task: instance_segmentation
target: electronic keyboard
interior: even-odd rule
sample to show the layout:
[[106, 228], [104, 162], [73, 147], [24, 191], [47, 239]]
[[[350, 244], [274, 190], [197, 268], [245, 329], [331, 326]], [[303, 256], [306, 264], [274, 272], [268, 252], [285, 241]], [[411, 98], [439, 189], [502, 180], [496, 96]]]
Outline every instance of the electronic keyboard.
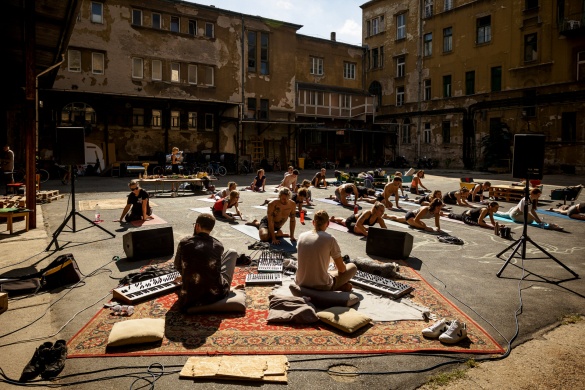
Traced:
[[407, 294], [414, 290], [412, 286], [394, 281], [390, 279], [358, 270], [355, 276], [349, 281], [361, 287], [381, 293], [390, 296], [395, 299]]
[[180, 285], [173, 282], [180, 274], [177, 270], [168, 274], [135, 283], [114, 289], [112, 293], [113, 295], [113, 299], [123, 301], [127, 303], [134, 303], [142, 300], [149, 299], [154, 296], [163, 294], [173, 290]]
[[269, 284], [282, 283], [282, 273], [272, 273], [252, 274], [248, 273], [245, 280], [246, 285], [253, 284]]
[[262, 252], [258, 264], [258, 272], [283, 272], [283, 263], [284, 257], [282, 252], [279, 252], [267, 250]]

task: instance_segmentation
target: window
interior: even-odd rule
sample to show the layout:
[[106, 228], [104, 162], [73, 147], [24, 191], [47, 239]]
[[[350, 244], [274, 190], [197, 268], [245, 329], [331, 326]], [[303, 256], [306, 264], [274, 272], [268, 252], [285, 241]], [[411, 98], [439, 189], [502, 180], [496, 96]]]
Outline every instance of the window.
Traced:
[[404, 77], [405, 75], [405, 56], [398, 56], [396, 59], [396, 77]]
[[210, 22], [206, 22], [205, 25], [205, 36], [209, 38], [213, 38], [214, 36], [214, 24]]
[[133, 108], [133, 126], [144, 126], [144, 109], [142, 108]]
[[142, 26], [142, 12], [141, 10], [133, 9], [132, 12], [132, 25], [137, 26]]
[[402, 39], [406, 38], [406, 14], [402, 13], [404, 14], [397, 15], [396, 18], [396, 24], [397, 28], [396, 35], [396, 39]]
[[433, 10], [434, 0], [425, 0], [424, 5], [424, 17], [427, 18], [431, 17], [433, 14]]
[[384, 64], [384, 48], [382, 45], [379, 49], [379, 68], [383, 68]]
[[404, 104], [405, 90], [404, 86], [401, 86], [396, 88], [396, 106], [403, 106]]
[[260, 74], [265, 75], [269, 74], [269, 37], [268, 33], [261, 33], [261, 37], [260, 58]]
[[355, 63], [344, 62], [344, 78], [347, 79], [355, 79], [356, 65]]
[[171, 128], [174, 129], [179, 129], [180, 127], [180, 112], [178, 111], [171, 111]]
[[529, 34], [525, 35], [524, 40], [524, 61], [529, 62], [537, 60], [537, 33], [532, 33], [534, 34]]
[[214, 86], [214, 68], [210, 66], [206, 66], [204, 67], [205, 73], [204, 85], [209, 86]]
[[103, 23], [103, 4], [101, 3], [95, 2], [91, 2], [91, 22], [96, 23]]
[[256, 68], [257, 44], [256, 42], [257, 38], [257, 33], [254, 31], [248, 31], [248, 71], [251, 72], [256, 72]]
[[370, 20], [367, 20], [366, 23], [366, 37], [368, 37], [372, 34], [370, 34], [371, 28], [371, 24]]
[[188, 83], [196, 85], [197, 83], [197, 65], [193, 65], [191, 64], [189, 65], [188, 66]]
[[197, 112], [189, 112], [188, 115], [188, 126], [190, 130], [197, 130]]
[[310, 58], [311, 65], [310, 74], [319, 75], [323, 75], [323, 60], [322, 58], [310, 57]]
[[450, 27], [443, 29], [443, 51], [444, 53], [451, 52], [452, 50], [452, 29], [453, 28]]
[[451, 93], [452, 83], [451, 75], [445, 75], [447, 76], [443, 76], [443, 97], [447, 98], [450, 97], [451, 97]]
[[448, 11], [452, 9], [453, 7], [453, 0], [444, 0], [444, 11]]
[[171, 63], [171, 82], [180, 82], [180, 64], [178, 63]]
[[432, 33], [428, 33], [424, 35], [424, 43], [423, 52], [424, 56], [431, 56], [432, 54]]
[[158, 60], [152, 60], [151, 64], [152, 68], [152, 80], [162, 80], [162, 61]]
[[492, 67], [491, 70], [491, 91], [494, 92], [501, 91], [502, 87], [501, 85], [502, 81], [502, 70], [501, 66], [497, 66], [499, 67]]
[[475, 71], [469, 71], [465, 73], [465, 81], [466, 95], [470, 95], [475, 94]]
[[423, 81], [424, 85], [424, 100], [427, 101], [431, 100], [431, 81], [430, 79], [426, 79]]
[[324, 93], [322, 92], [314, 91], [310, 91], [309, 94], [309, 105], [316, 106], [323, 106], [324, 104]]
[[257, 105], [256, 98], [248, 98], [247, 101], [248, 107], [248, 111], [247, 118], [251, 118], [256, 119], [256, 115]]
[[432, 137], [431, 128], [431, 124], [427, 122], [427, 123], [424, 124], [423, 141], [424, 143], [429, 144], [431, 143], [431, 135]]
[[476, 23], [477, 29], [477, 44], [482, 44], [487, 43], [491, 41], [491, 16], [486, 16], [481, 18], [478, 18]]
[[378, 59], [379, 55], [378, 48], [374, 48], [371, 52], [371, 68], [374, 69], [378, 67]]
[[384, 17], [385, 16], [381, 15], [377, 17], [372, 19], [366, 23], [367, 31], [368, 36], [372, 36], [384, 31], [384, 27], [383, 25], [384, 21]]
[[189, 20], [188, 25], [188, 34], [192, 36], [196, 36], [197, 34], [197, 21], [195, 20]]
[[71, 72], [81, 72], [81, 52], [78, 50], [68, 50], [68, 70]]
[[214, 115], [210, 113], [206, 113], [205, 116], [205, 130], [208, 131], [213, 131], [214, 125]]
[[180, 32], [180, 22], [179, 17], [173, 16], [171, 16], [170, 21], [170, 31], [173, 32]]
[[152, 28], [157, 29], [161, 29], [161, 15], [157, 13], [153, 13], [152, 16]]
[[410, 123], [406, 123], [406, 119], [405, 122], [405, 123], [401, 125], [401, 142], [404, 144], [409, 144], [410, 142]]
[[577, 117], [576, 112], [562, 112], [562, 132], [561, 137], [562, 135], [562, 141], [567, 142], [575, 142], [577, 138], [576, 139], [577, 133]]
[[260, 104], [259, 119], [265, 120], [269, 119], [269, 100], [267, 99], [260, 99]]
[[161, 119], [162, 111], [160, 110], [154, 110], [153, 108], [152, 113], [151, 126], [154, 128], [160, 128], [161, 126]]
[[102, 53], [92, 53], [92, 73], [95, 74], [104, 74], [104, 54]]
[[450, 143], [450, 121], [443, 121], [442, 124], [442, 138], [444, 139], [441, 141], [445, 144]]
[[346, 109], [352, 108], [351, 107], [351, 95], [345, 94], [341, 94], [340, 97], [340, 107]]
[[585, 80], [585, 51], [583, 51], [577, 53], [577, 79], [578, 81]]
[[525, 0], [525, 9], [527, 10], [534, 9], [538, 7], [538, 0]]
[[132, 77], [142, 79], [143, 77], [143, 59], [141, 58], [133, 58], [132, 61]]
[[375, 35], [379, 33], [379, 21], [377, 18], [371, 20], [371, 34], [369, 35]]

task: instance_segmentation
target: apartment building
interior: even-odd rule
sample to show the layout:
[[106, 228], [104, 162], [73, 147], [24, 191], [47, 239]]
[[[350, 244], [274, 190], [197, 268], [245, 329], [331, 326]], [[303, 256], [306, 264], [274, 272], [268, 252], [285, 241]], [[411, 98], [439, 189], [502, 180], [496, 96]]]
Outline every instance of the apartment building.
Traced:
[[422, 156], [438, 159], [442, 167], [455, 167], [509, 169], [514, 133], [544, 133], [546, 137], [545, 170], [581, 171], [585, 170], [585, 101], [584, 86], [585, 34], [583, 2], [567, 0], [549, 1], [535, 0], [375, 0], [362, 4], [364, 44], [366, 48], [366, 84], [370, 92], [376, 95], [379, 103], [375, 123], [387, 125], [390, 133], [386, 140], [393, 154], [404, 155], [410, 160]]

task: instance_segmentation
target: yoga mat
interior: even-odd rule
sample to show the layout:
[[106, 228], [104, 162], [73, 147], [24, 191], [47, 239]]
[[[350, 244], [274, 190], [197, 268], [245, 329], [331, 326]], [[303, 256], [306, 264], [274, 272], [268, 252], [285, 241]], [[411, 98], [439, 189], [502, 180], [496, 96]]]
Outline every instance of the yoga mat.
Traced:
[[[258, 205], [256, 206], [251, 206], [254, 208], [260, 209], [267, 210], [267, 206], [262, 206]], [[305, 215], [311, 215], [312, 213], [312, 212], [306, 209], [303, 209], [303, 210], [305, 213]], [[297, 216], [299, 214], [298, 209], [296, 212]]]
[[456, 219], [453, 219], [446, 217], [441, 216], [440, 219], [444, 221], [456, 223], [462, 224], [466, 224], [464, 222]]
[[216, 201], [215, 199], [207, 198], [199, 198], [195, 200], [202, 201], [211, 203], [215, 203]]
[[546, 210], [538, 210], [537, 213], [556, 217], [570, 220], [579, 221], [584, 221], [582, 220], [574, 219], [569, 217], [569, 216], [557, 213], [552, 211]]
[[[260, 240], [259, 231], [256, 227], [248, 225], [242, 224], [232, 225], [231, 227], [236, 230], [237, 230], [258, 241]], [[281, 250], [286, 252], [293, 253], [297, 251], [296, 246], [296, 242], [292, 242], [287, 236], [283, 238], [279, 238], [281, 244], [277, 245], [270, 244], [273, 249]]]
[[[127, 203], [127, 198], [116, 198], [114, 199], [110, 199], [88, 200], [83, 200], [78, 202], [78, 211], [84, 211], [95, 210], [96, 203], [102, 210], [124, 209]], [[150, 206], [153, 207], [158, 206], [151, 198], [149, 201]]]
[[329, 229], [337, 230], [340, 231], [344, 232], [348, 232], [347, 227], [344, 226], [336, 223], [334, 222], [330, 222], [328, 228]]
[[[514, 223], [519, 225], [523, 225], [523, 223], [519, 223], [514, 221], [509, 218], [504, 217], [496, 215], [494, 215], [494, 220], [505, 222], [509, 222]], [[546, 222], [544, 226], [539, 224], [534, 221], [527, 226], [530, 226], [541, 228], [547, 230], [556, 230], [558, 231], [560, 229], [552, 229], [550, 228], [548, 222], [547, 224]]]
[[[390, 225], [405, 229], [413, 230], [414, 231], [418, 231], [422, 233], [430, 234], [434, 234], [438, 235], [442, 234], [441, 232], [433, 231], [434, 232], [424, 231], [423, 230], [414, 228], [406, 223], [402, 223], [390, 220], [384, 219], [384, 222], [388, 225]], [[442, 232], [447, 233], [451, 233], [452, 231], [445, 229], [441, 229]]]
[[132, 221], [131, 224], [134, 226], [138, 227], [151, 225], [166, 224], [167, 222], [154, 214], [152, 214], [153, 219], [145, 221], [143, 220]]
[[211, 207], [201, 207], [199, 208], [190, 208], [189, 210], [201, 213], [212, 213], [212, 211]]
[[[351, 205], [347, 206], [343, 206], [341, 203], [331, 199], [323, 198], [317, 198], [313, 200], [315, 200], [321, 202], [344, 207], [349, 208], [347, 209], [352, 208], [354, 207]], [[362, 206], [358, 205], [358, 208], [362, 210]], [[353, 200], [350, 201], [353, 202]]]

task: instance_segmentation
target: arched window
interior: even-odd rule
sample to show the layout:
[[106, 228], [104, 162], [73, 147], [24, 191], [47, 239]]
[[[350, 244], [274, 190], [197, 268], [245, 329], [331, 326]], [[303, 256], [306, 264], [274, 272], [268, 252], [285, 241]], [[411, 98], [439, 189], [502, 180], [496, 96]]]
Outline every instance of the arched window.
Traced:
[[369, 93], [376, 96], [376, 108], [380, 107], [382, 102], [381, 100], [382, 98], [382, 88], [381, 84], [377, 81], [373, 81], [370, 85], [369, 90], [368, 88]]

